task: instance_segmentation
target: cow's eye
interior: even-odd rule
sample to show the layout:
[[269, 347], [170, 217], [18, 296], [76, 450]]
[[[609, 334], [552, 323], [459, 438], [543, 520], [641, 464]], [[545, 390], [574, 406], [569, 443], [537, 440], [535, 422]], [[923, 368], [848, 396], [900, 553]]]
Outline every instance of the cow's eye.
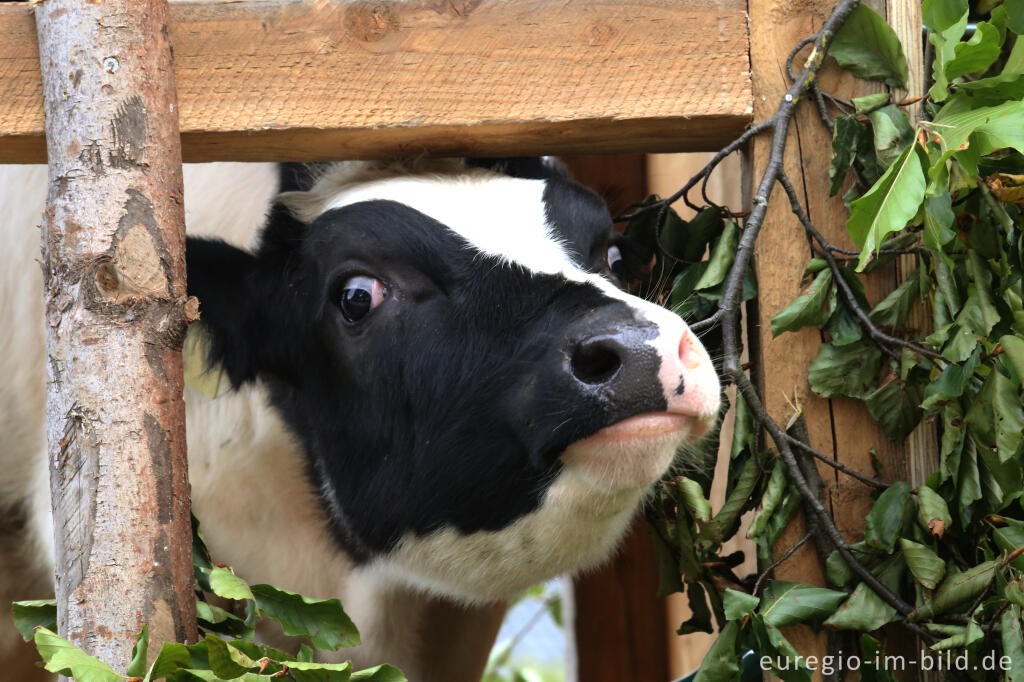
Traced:
[[618, 246], [612, 245], [607, 252], [607, 264], [609, 269], [615, 274], [619, 276], [623, 276], [623, 260], [621, 252]]
[[388, 297], [388, 290], [379, 279], [368, 276], [352, 276], [346, 280], [339, 293], [338, 305], [343, 316], [348, 322], [358, 322]]

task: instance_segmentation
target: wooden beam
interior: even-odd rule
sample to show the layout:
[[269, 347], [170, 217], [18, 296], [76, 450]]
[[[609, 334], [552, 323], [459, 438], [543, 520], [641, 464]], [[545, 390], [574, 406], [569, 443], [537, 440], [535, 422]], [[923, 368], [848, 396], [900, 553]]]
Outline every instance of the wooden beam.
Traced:
[[[748, 125], [752, 109], [745, 0], [419, 0], [415, 1], [313, 0], [276, 2], [174, 2], [169, 27], [175, 52], [183, 152], [186, 161], [240, 160], [313, 160], [420, 156], [699, 150], [717, 149]], [[33, 16], [29, 3], [2, 3], [0, 13], [0, 163], [44, 162], [45, 152], [39, 60]]]

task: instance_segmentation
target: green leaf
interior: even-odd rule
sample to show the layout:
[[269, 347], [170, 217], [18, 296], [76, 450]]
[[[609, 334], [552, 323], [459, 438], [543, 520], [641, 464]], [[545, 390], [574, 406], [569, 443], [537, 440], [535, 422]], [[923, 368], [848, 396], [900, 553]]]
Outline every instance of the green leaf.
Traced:
[[922, 4], [922, 20], [931, 31], [945, 31], [957, 23], [968, 11], [968, 0], [925, 0]]
[[236, 679], [257, 666], [256, 662], [244, 653], [227, 642], [211, 634], [207, 634], [205, 638], [210, 666], [211, 670], [220, 678], [226, 680]]
[[837, 33], [829, 48], [829, 54], [834, 57], [841, 66], [861, 78], [872, 80], [881, 80], [894, 87], [905, 87], [908, 75], [907, 63], [901, 44], [893, 29], [877, 13], [865, 6], [859, 4], [853, 11]]
[[886, 236], [902, 229], [914, 218], [924, 199], [926, 185], [924, 153], [917, 144], [909, 145], [870, 190], [851, 204], [851, 215], [847, 222], [847, 229], [854, 242], [861, 250], [857, 270], [861, 271], [872, 257], [877, 247]]
[[910, 571], [918, 583], [929, 589], [934, 589], [940, 582], [945, 575], [946, 567], [945, 562], [927, 546], [911, 541], [905, 538], [900, 538], [899, 542], [902, 549], [904, 558]]
[[756, 538], [764, 532], [768, 521], [773, 515], [780, 502], [782, 501], [783, 495], [787, 488], [787, 481], [784, 464], [781, 459], [777, 459], [774, 466], [764, 493], [761, 500], [761, 504], [750, 524], [747, 534], [748, 538]]
[[990, 23], [980, 21], [972, 38], [968, 41], [957, 44], [954, 48], [954, 58], [944, 63], [944, 76], [950, 81], [963, 75], [982, 71], [992, 64], [1000, 54], [1001, 46], [1001, 41], [998, 29]]
[[1000, 462], [1005, 462], [1015, 455], [1024, 434], [1024, 411], [1012, 381], [998, 371], [993, 370], [965, 416], [965, 422], [972, 435], [981, 443], [990, 448], [996, 449]]
[[738, 620], [752, 613], [757, 607], [760, 602], [758, 597], [745, 592], [738, 591], [731, 588], [726, 588], [723, 597], [724, 610], [727, 620], [731, 621]]
[[[967, 3], [960, 0], [938, 0], [924, 3], [923, 12], [926, 22], [934, 20], [939, 28], [928, 23], [934, 32], [929, 35], [929, 40], [935, 48], [932, 70], [934, 84], [929, 91], [930, 98], [936, 102], [943, 102], [948, 96], [948, 81], [945, 75], [945, 64], [955, 58], [956, 48], [967, 26], [968, 16]], [[957, 11], [961, 11], [959, 17], [951, 22], [951, 18]]]
[[201, 627], [207, 630], [226, 635], [237, 637], [251, 638], [253, 634], [253, 628], [246, 621], [218, 606], [202, 601], [197, 601], [197, 619]]
[[865, 541], [868, 546], [891, 553], [903, 523], [905, 512], [910, 501], [910, 492], [909, 485], [903, 481], [896, 481], [880, 495], [873, 505], [865, 520]]
[[890, 104], [872, 112], [869, 116], [872, 126], [874, 142], [877, 157], [884, 167], [888, 167], [898, 159], [903, 149], [914, 141], [914, 131], [908, 116], [902, 109]]
[[123, 682], [125, 678], [117, 673], [107, 665], [44, 627], [38, 627], [34, 633], [34, 642], [44, 662], [44, 670], [73, 678], [78, 682]]
[[998, 563], [994, 561], [987, 561], [965, 571], [952, 574], [946, 578], [935, 593], [932, 599], [908, 615], [908, 620], [914, 621], [927, 619], [945, 613], [958, 606], [974, 599], [985, 590], [993, 579]]
[[967, 269], [972, 281], [968, 297], [956, 321], [962, 328], [970, 330], [977, 337], [985, 338], [1000, 320], [1000, 316], [992, 301], [992, 293], [990, 289], [987, 269], [978, 253], [971, 249], [968, 253]]
[[355, 646], [360, 642], [358, 630], [344, 611], [339, 599], [317, 600], [265, 584], [250, 586], [261, 612], [281, 623], [284, 634], [309, 637], [315, 647], [319, 649], [334, 650], [339, 648]]
[[[830, 196], [837, 194], [855, 158], [858, 145], [858, 138], [861, 126], [853, 115], [840, 115], [835, 121], [833, 132], [832, 155], [829, 168], [830, 186]], [[883, 93], [886, 98], [889, 96]]]
[[811, 622], [823, 620], [833, 613], [837, 606], [848, 596], [844, 592], [803, 584], [772, 580], [762, 598], [760, 613], [768, 625], [781, 626], [799, 622]]
[[209, 572], [209, 581], [212, 592], [218, 596], [228, 599], [240, 600], [253, 599], [253, 595], [247, 583], [236, 576], [231, 568], [227, 567], [216, 566]]
[[951, 526], [952, 522], [951, 516], [945, 499], [929, 486], [922, 486], [916, 489], [917, 499], [917, 519], [920, 526], [932, 535], [941, 538], [947, 528]]
[[[988, 524], [990, 528], [996, 545], [1001, 551], [1009, 553], [1024, 545], [1024, 522], [1018, 521], [1003, 517], [1007, 525], [1000, 526], [996, 526], [990, 523]], [[1019, 556], [1009, 564], [1020, 571], [1024, 572], [1024, 556]]]
[[1012, 372], [1017, 383], [1024, 383], [1024, 338], [1017, 336], [1009, 335], [1005, 335], [999, 338], [999, 345], [1003, 350], [1004, 365]]
[[179, 670], [191, 667], [192, 663], [192, 658], [188, 648], [184, 645], [179, 643], [164, 643], [145, 676], [142, 682], [149, 682], [167, 677]]
[[856, 116], [865, 116], [876, 110], [881, 108], [890, 103], [891, 98], [888, 92], [880, 92], [859, 97], [855, 97], [851, 100], [854, 106]]
[[881, 361], [881, 352], [874, 343], [863, 341], [838, 347], [828, 344], [822, 344], [818, 354], [809, 366], [808, 377], [812, 390], [825, 397], [847, 396], [862, 399], [874, 391]]
[[1024, 101], [1011, 101], [997, 106], [985, 107], [945, 115], [941, 109], [932, 123], [926, 124], [933, 133], [939, 137], [942, 154], [939, 163], [944, 163], [951, 155], [960, 158], [964, 150], [971, 149], [975, 157], [987, 155], [996, 149], [1011, 148], [1024, 152]]
[[141, 677], [146, 673], [147, 667], [147, 660], [149, 641], [148, 625], [144, 623], [133, 650], [132, 659], [124, 674], [129, 677]]
[[694, 682], [734, 682], [739, 679], [742, 671], [740, 661], [742, 654], [737, 648], [737, 640], [740, 629], [738, 622], [733, 621], [727, 623], [713, 643], [704, 658], [694, 678]]
[[1021, 607], [1017, 605], [1012, 605], [1000, 616], [1002, 653], [1010, 659], [1009, 674], [1004, 678], [1009, 682], [1019, 682], [1021, 673], [1024, 669], [1024, 637], [1022, 637], [1022, 616]]
[[941, 408], [943, 404], [962, 396], [980, 361], [981, 353], [981, 348], [977, 347], [968, 359], [961, 364], [949, 363], [935, 380], [928, 384], [925, 389], [922, 407], [926, 410], [932, 411]]
[[869, 631], [877, 629], [900, 618], [900, 614], [896, 609], [885, 602], [865, 583], [859, 583], [854, 591], [823, 624], [828, 627], [839, 630], [852, 630]]
[[379, 665], [374, 667], [355, 672], [351, 676], [352, 682], [407, 682], [405, 676], [399, 669], [389, 665]]
[[721, 537], [728, 537], [733, 533], [743, 511], [754, 503], [751, 497], [757, 484], [761, 474], [757, 461], [754, 457], [749, 457], [743, 465], [735, 484], [727, 494], [726, 499], [711, 522]]
[[870, 319], [877, 326], [898, 329], [904, 328], [915, 301], [919, 294], [919, 271], [915, 270], [907, 279], [881, 301], [870, 313]]
[[351, 663], [347, 662], [331, 664], [327, 663], [305, 662], [296, 661], [287, 663], [290, 678], [298, 682], [348, 682], [352, 678]]
[[771, 327], [773, 338], [786, 331], [795, 331], [806, 326], [817, 326], [822, 325], [828, 320], [835, 308], [835, 299], [829, 295], [831, 290], [832, 280], [832, 274], [830, 270], [822, 270], [805, 290], [784, 309], [772, 318]]
[[42, 600], [19, 601], [12, 603], [12, 614], [16, 628], [26, 642], [31, 641], [34, 636], [35, 627], [43, 627], [54, 632], [57, 628], [57, 605], [54, 599]]
[[867, 409], [879, 424], [889, 439], [897, 442], [901, 441], [909, 435], [921, 420], [923, 413], [920, 404], [923, 396], [920, 384], [915, 381], [902, 382], [898, 379], [892, 379], [868, 395], [864, 399]]
[[723, 232], [713, 246], [708, 264], [694, 288], [700, 290], [713, 287], [723, 282], [735, 258], [739, 236], [739, 229], [735, 220], [726, 220]]
[[700, 484], [693, 480], [685, 477], [677, 477], [676, 482], [682, 493], [683, 499], [690, 514], [696, 521], [705, 522], [711, 518], [711, 507], [709, 501], [705, 498]]

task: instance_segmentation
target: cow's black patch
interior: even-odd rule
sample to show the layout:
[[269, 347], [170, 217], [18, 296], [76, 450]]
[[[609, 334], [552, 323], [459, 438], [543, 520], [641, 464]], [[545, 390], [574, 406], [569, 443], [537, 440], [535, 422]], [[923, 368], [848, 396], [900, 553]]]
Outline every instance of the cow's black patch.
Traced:
[[[502, 529], [535, 508], [560, 466], [558, 458], [567, 446], [629, 416], [667, 408], [658, 375], [660, 360], [648, 342], [658, 331], [626, 303], [590, 284], [533, 272], [480, 253], [458, 235], [426, 215], [393, 201], [369, 201], [328, 211], [307, 227], [276, 207], [257, 253], [252, 255], [216, 241], [188, 240], [189, 292], [201, 299], [202, 322], [213, 332], [215, 361], [223, 362], [234, 385], [260, 378], [271, 388], [273, 403], [305, 445], [315, 486], [321, 490], [325, 473], [343, 513], [332, 522], [339, 541], [359, 559], [386, 552], [407, 532], [423, 534], [447, 525], [466, 533]], [[590, 254], [610, 222], [587, 195], [568, 182], [544, 194], [550, 220], [577, 254]], [[387, 299], [359, 322], [347, 322], [337, 307], [341, 285], [354, 276], [378, 277], [388, 290]]]

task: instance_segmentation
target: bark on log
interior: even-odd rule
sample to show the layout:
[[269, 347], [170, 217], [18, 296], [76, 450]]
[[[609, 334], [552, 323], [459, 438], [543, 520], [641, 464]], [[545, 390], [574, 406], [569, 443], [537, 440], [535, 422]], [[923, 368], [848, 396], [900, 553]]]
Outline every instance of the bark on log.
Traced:
[[129, 663], [135, 636], [148, 622], [154, 652], [162, 641], [195, 641], [196, 631], [180, 347], [188, 323], [195, 315], [195, 302], [186, 300], [181, 165], [172, 56], [168, 35], [166, 0], [50, 0], [35, 7], [44, 87], [49, 177], [49, 193], [42, 238], [48, 357], [48, 436], [56, 554], [56, 590], [61, 634], [120, 671]]

